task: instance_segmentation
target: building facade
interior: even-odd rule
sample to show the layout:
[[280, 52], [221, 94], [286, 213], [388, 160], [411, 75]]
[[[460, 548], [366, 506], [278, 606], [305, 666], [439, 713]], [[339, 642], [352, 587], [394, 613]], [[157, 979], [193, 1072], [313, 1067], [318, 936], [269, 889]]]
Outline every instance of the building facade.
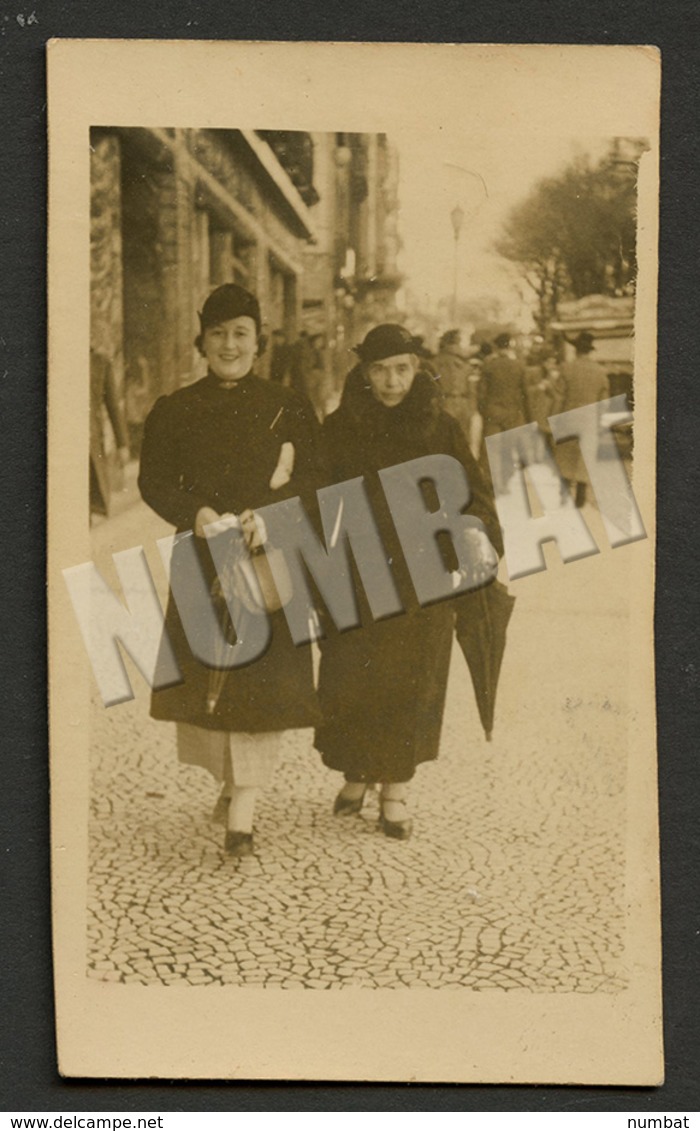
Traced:
[[[200, 377], [204, 366], [193, 344], [199, 329], [197, 314], [211, 288], [231, 280], [249, 288], [260, 298], [266, 335], [296, 351], [296, 382], [303, 386], [310, 365], [316, 368], [315, 407], [322, 416], [351, 357], [350, 351], [369, 326], [392, 316], [399, 279], [396, 269], [398, 164], [395, 153], [384, 135], [304, 133], [297, 131], [263, 131], [101, 127], [91, 130], [91, 348], [109, 360], [122, 398], [131, 455], [138, 458], [144, 420], [156, 398]], [[258, 364], [258, 373], [270, 377], [274, 351], [266, 350]], [[114, 442], [105, 416], [105, 459], [110, 460]], [[101, 405], [90, 408], [104, 416]]]
[[352, 349], [373, 325], [397, 318], [396, 295], [402, 281], [396, 265], [400, 246], [398, 227], [399, 202], [398, 198], [399, 176], [398, 153], [384, 134], [312, 134], [320, 198], [311, 210], [317, 239], [305, 249], [302, 315], [306, 332], [326, 335], [329, 367], [337, 388], [353, 362]]

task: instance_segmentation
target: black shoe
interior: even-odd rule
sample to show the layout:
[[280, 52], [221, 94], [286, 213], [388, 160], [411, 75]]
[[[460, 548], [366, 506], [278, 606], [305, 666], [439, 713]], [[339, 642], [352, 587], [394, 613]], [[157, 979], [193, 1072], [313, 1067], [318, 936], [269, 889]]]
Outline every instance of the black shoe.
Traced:
[[363, 805], [367, 789], [366, 785], [363, 792], [359, 798], [347, 798], [344, 794], [342, 789], [336, 797], [333, 806], [333, 814], [337, 816], [349, 816], [360, 812]]
[[384, 810], [382, 805], [379, 820], [379, 826], [382, 832], [388, 837], [399, 840], [407, 840], [412, 836], [413, 823], [410, 818], [406, 818], [399, 821], [389, 821], [384, 814]]
[[253, 834], [249, 833], [227, 830], [224, 843], [224, 850], [226, 855], [236, 858], [241, 858], [253, 855], [254, 851]]

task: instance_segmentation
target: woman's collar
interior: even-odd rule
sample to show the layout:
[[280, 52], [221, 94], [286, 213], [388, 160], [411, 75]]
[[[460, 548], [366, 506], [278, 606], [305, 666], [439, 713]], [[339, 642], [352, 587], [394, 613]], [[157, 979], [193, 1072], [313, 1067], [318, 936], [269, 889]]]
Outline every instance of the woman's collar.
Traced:
[[247, 374], [234, 380], [228, 381], [223, 380], [213, 373], [211, 369], [207, 370], [206, 378], [212, 388], [227, 390], [229, 391], [248, 383], [253, 374], [251, 369]]

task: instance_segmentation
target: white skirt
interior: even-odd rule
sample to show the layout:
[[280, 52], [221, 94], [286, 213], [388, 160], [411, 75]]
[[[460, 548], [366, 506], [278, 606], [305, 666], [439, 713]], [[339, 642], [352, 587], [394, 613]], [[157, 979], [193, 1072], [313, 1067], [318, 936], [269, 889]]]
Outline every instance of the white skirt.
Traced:
[[217, 781], [229, 783], [241, 787], [265, 787], [270, 785], [280, 761], [280, 743], [281, 735], [279, 731], [253, 733], [212, 730], [180, 722], [176, 724], [178, 759], [185, 764], [200, 766], [212, 774]]

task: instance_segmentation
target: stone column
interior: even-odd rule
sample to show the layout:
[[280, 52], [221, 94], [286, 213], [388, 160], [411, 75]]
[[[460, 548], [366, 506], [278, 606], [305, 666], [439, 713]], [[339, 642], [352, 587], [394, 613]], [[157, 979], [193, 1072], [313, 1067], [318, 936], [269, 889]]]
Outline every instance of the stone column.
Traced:
[[91, 206], [90, 247], [91, 347], [111, 359], [114, 372], [121, 384], [123, 380], [123, 306], [122, 297], [123, 277], [122, 254], [121, 158], [119, 137], [115, 134], [100, 135], [93, 132], [91, 148]]

